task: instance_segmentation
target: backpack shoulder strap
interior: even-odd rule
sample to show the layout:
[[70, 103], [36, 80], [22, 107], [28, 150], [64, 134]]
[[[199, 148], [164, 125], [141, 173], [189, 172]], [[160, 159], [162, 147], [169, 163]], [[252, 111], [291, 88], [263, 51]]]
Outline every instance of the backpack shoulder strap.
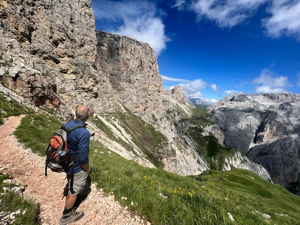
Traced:
[[68, 135], [73, 131], [77, 129], [82, 127], [83, 128], [87, 127], [86, 126], [81, 124], [77, 124], [79, 125], [76, 125], [72, 127], [71, 127], [68, 131], [64, 125], [62, 128], [63, 129], [67, 132], [67, 136]]

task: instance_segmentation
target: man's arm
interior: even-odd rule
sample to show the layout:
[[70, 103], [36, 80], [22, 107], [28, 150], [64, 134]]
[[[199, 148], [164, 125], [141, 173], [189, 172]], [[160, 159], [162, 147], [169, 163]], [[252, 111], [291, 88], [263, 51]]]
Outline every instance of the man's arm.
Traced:
[[79, 155], [78, 153], [79, 161], [80, 165], [84, 172], [89, 172], [89, 161], [88, 157], [89, 149], [90, 133], [88, 132], [84, 132], [84, 133], [81, 137], [79, 141], [78, 147]]
[[81, 165], [82, 168], [84, 172], [88, 173], [89, 171], [89, 163], [85, 164], [87, 165]]

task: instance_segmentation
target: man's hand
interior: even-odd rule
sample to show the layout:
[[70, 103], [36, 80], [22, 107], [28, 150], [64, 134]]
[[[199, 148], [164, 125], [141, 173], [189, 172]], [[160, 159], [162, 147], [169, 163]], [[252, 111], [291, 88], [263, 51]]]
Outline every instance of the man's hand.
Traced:
[[89, 163], [85, 164], [87, 165], [81, 165], [82, 168], [84, 172], [88, 173], [89, 171], [90, 173]]

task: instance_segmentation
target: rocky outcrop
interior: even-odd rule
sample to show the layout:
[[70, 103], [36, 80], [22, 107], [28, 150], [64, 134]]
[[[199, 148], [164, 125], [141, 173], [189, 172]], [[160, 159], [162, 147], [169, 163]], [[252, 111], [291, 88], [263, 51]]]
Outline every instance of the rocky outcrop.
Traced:
[[299, 182], [300, 162], [300, 142], [299, 138], [300, 134], [300, 95], [282, 94], [265, 94], [245, 95], [241, 95], [229, 96], [217, 103], [209, 107], [213, 121], [217, 124], [207, 129], [212, 133], [216, 135], [223, 146], [230, 148], [237, 148], [250, 159], [266, 168], [274, 182], [282, 185], [295, 193], [300, 193], [298, 182]]
[[229, 171], [236, 168], [242, 169], [246, 169], [251, 171], [264, 179], [270, 182], [272, 182], [272, 180], [268, 171], [262, 166], [250, 160], [244, 155], [240, 154], [242, 153], [238, 151], [236, 151], [234, 155], [231, 157], [226, 158], [225, 157], [223, 166], [222, 171]]
[[[1, 196], [5, 195], [9, 192], [13, 192], [17, 195], [21, 197], [23, 197], [23, 192], [25, 191], [25, 187], [18, 185], [14, 180], [13, 182], [12, 178], [6, 178], [8, 179], [4, 179], [1, 183], [2, 189], [4, 191], [0, 191]], [[26, 213], [27, 209], [23, 210], [20, 209], [16, 209], [12, 211], [2, 211], [1, 208], [4, 204], [2, 198], [0, 200], [0, 224], [13, 224], [15, 221], [17, 215], [24, 214]], [[5, 176], [1, 173], [4, 169], [5, 168], [0, 168], [0, 178], [3, 179], [2, 177]]]
[[66, 108], [66, 102], [72, 106], [80, 102], [84, 103], [93, 102], [92, 94], [97, 80], [96, 71], [93, 67], [95, 63], [96, 55], [96, 39], [94, 23], [94, 15], [90, 6], [91, 0], [76, 1], [76, 0], [65, 1], [59, 0], [24, 0], [2, 0], [0, 3], [0, 36], [1, 40], [0, 47], [0, 57], [4, 61], [1, 65], [0, 75], [3, 76], [4, 82], [9, 88], [14, 88], [21, 96], [32, 100], [36, 105], [43, 104], [62, 109]]
[[107, 77], [112, 87], [118, 94], [120, 103], [124, 105], [134, 113], [140, 115], [149, 114], [151, 115], [160, 109], [163, 109], [162, 102], [163, 92], [162, 79], [159, 73], [158, 68], [156, 55], [153, 49], [148, 44], [139, 42], [137, 40], [122, 36], [106, 33], [101, 31], [97, 31], [97, 60], [96, 67], [100, 73]]

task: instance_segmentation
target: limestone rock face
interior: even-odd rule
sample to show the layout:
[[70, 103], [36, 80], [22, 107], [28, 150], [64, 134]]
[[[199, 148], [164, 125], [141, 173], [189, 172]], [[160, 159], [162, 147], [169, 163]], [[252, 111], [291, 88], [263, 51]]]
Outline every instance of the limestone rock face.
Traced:
[[241, 95], [229, 96], [217, 103], [209, 107], [213, 120], [216, 124], [208, 129], [211, 132], [217, 134], [219, 141], [223, 146], [231, 148], [237, 148], [243, 153], [247, 155], [249, 159], [263, 166], [270, 174], [273, 181], [284, 186], [295, 193], [300, 194], [299, 190], [300, 154], [300, 143], [299, 139], [300, 133], [300, 95], [282, 94], [265, 94], [245, 95]]
[[176, 101], [177, 99], [177, 102], [184, 104], [185, 102], [185, 98], [183, 93], [182, 88], [181, 86], [175, 86], [172, 90], [171, 88], [172, 99], [173, 97]]
[[257, 163], [264, 166], [268, 170], [272, 176], [275, 183], [281, 184], [289, 188], [293, 188], [290, 184], [297, 182], [299, 173], [300, 166], [299, 153], [299, 149], [300, 143], [298, 134], [294, 134], [289, 136], [282, 136], [280, 139], [274, 138], [251, 148], [247, 155], [249, 159], [253, 160]]
[[[61, 0], [6, 0], [0, 1], [0, 58], [10, 65], [1, 64], [1, 67], [11, 67], [3, 72], [3, 68], [0, 71], [0, 75], [3, 76], [9, 87], [18, 86], [18, 91], [24, 98], [30, 98], [39, 105], [41, 101], [35, 100], [35, 93], [32, 92], [32, 87], [36, 87], [35, 92], [48, 103], [58, 109], [66, 104], [60, 104], [67, 102], [72, 105], [78, 104], [78, 102], [87, 102], [91, 97], [88, 92], [92, 92], [97, 80], [96, 77], [97, 73], [93, 67], [96, 57], [96, 37], [94, 23], [94, 15], [90, 6], [91, 0], [76, 1], [76, 0], [65, 1]], [[67, 91], [73, 91], [72, 96], [68, 96]], [[25, 83], [28, 85], [19, 85], [19, 83]]]
[[244, 155], [240, 154], [242, 153], [238, 151], [236, 152], [235, 152], [234, 156], [226, 158], [223, 166], [222, 171], [228, 171], [234, 169], [234, 168], [245, 169], [249, 170], [266, 180], [272, 182], [272, 180], [268, 171], [262, 166], [250, 160]]
[[117, 92], [119, 102], [127, 107], [134, 113], [140, 115], [144, 115], [145, 119], [148, 115], [156, 114], [159, 110], [161, 111], [165, 109], [162, 104], [163, 96], [163, 92], [162, 79], [159, 73], [156, 55], [153, 49], [149, 45], [130, 38], [119, 35], [111, 34], [97, 30], [97, 62], [96, 67], [99, 72], [108, 78], [108, 80], [112, 87]]

